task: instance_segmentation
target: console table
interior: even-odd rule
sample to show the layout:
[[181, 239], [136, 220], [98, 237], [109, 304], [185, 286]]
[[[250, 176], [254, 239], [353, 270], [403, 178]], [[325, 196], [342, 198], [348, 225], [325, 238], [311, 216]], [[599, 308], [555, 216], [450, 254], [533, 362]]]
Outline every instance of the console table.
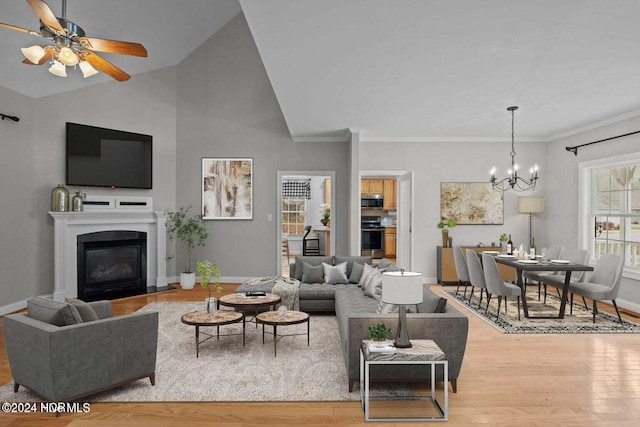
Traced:
[[[366, 421], [448, 421], [448, 362], [445, 354], [433, 340], [417, 339], [411, 341], [412, 348], [397, 348], [394, 354], [377, 353], [369, 351], [370, 340], [363, 340], [360, 350], [360, 383], [361, 403]], [[406, 396], [370, 397], [370, 365], [413, 365], [430, 365], [431, 370], [430, 377], [430, 396]], [[426, 400], [432, 402], [436, 415], [426, 415], [420, 416], [414, 411], [408, 411], [403, 408], [402, 413], [406, 416], [398, 417], [371, 417], [370, 412], [370, 404], [371, 400], [397, 400], [408, 401], [412, 400], [421, 401]], [[436, 398], [436, 368], [437, 364], [443, 368], [444, 396], [442, 404]], [[425, 413], [427, 409], [421, 406], [419, 413]]]

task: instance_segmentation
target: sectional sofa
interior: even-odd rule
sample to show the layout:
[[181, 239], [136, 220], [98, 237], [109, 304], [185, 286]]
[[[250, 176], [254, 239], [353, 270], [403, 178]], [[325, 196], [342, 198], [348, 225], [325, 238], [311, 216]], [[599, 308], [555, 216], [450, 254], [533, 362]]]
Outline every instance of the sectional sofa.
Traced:
[[[398, 318], [397, 309], [381, 303], [372, 282], [363, 283], [371, 277], [365, 277], [364, 271], [371, 273], [372, 263], [371, 257], [350, 256], [320, 256], [308, 257], [298, 256], [290, 266], [290, 277], [300, 280], [299, 293], [300, 310], [307, 312], [335, 312], [337, 319], [345, 364], [348, 375], [349, 392], [359, 379], [359, 351], [362, 339], [369, 339], [368, 327], [383, 322], [396, 333]], [[457, 380], [460, 373], [465, 350], [468, 332], [468, 318], [454, 307], [447, 303], [447, 299], [437, 296], [425, 285], [423, 293], [424, 301], [407, 314], [407, 323], [410, 339], [433, 339], [446, 354], [449, 365], [449, 379], [453, 392], [457, 392]], [[430, 375], [428, 366], [374, 366], [371, 370], [371, 378], [375, 381], [426, 381]], [[245, 283], [235, 290], [240, 293], [252, 290], [261, 290], [269, 293], [274, 284], [256, 286]], [[397, 270], [396, 266], [386, 260], [382, 260], [375, 269]], [[345, 274], [340, 281], [331, 276], [338, 269], [345, 269]], [[438, 379], [443, 379], [443, 371], [436, 371]], [[329, 277], [319, 271], [329, 272]]]

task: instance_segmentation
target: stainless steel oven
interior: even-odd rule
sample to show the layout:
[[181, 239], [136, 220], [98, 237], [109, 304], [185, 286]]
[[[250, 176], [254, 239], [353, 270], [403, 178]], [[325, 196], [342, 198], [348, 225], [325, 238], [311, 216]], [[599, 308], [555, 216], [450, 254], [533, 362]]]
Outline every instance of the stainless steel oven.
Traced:
[[381, 218], [378, 216], [361, 216], [361, 256], [371, 256], [374, 258], [382, 258], [384, 255], [384, 226], [381, 225]]
[[361, 209], [383, 209], [383, 194], [362, 194], [361, 197]]

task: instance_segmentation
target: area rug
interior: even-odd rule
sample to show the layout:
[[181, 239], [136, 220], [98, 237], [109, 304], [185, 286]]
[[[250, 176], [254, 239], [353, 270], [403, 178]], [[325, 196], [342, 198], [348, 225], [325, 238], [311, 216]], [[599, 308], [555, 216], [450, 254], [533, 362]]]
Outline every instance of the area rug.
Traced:
[[[622, 325], [616, 316], [600, 310], [596, 317], [596, 324], [593, 323], [591, 310], [587, 310], [579, 297], [574, 302], [572, 315], [570, 312], [570, 304], [567, 303], [564, 319], [537, 319], [525, 318], [521, 305], [521, 320], [518, 320], [516, 298], [509, 298], [506, 315], [503, 302], [500, 312], [500, 318], [496, 316], [498, 302], [496, 297], [492, 298], [488, 309], [485, 314], [486, 302], [486, 295], [483, 295], [482, 307], [478, 309], [479, 297], [479, 292], [477, 288], [469, 303], [470, 286], [467, 290], [466, 299], [463, 300], [463, 289], [457, 295], [455, 290], [442, 290], [443, 293], [501, 332], [509, 334], [615, 334], [640, 333], [640, 325], [624, 320]], [[527, 291], [527, 303], [530, 316], [558, 316], [561, 300], [553, 290], [547, 293], [546, 303], [543, 303], [543, 295], [539, 302], [537, 288], [535, 291]]]
[[[195, 350], [195, 327], [180, 323], [182, 314], [203, 309], [205, 303], [179, 302], [154, 302], [142, 308], [141, 311], [159, 311], [159, 333], [156, 372], [156, 386], [151, 386], [147, 378], [125, 386], [91, 396], [85, 400], [91, 402], [204, 401], [352, 401], [361, 399], [357, 386], [354, 392], [348, 393], [348, 381], [341, 348], [337, 323], [335, 315], [312, 315], [310, 321], [310, 346], [305, 335], [282, 338], [277, 345], [277, 357], [274, 357], [273, 336], [267, 335], [265, 345], [262, 341], [262, 326], [247, 322], [246, 344], [243, 348], [241, 336], [228, 336], [209, 340], [201, 344], [198, 359]], [[17, 394], [12, 391], [14, 386], [10, 383], [0, 387], [0, 401], [42, 401], [39, 397], [22, 386]], [[405, 386], [382, 386], [380, 393], [395, 395], [413, 393]], [[306, 333], [306, 323], [277, 328], [279, 333]], [[235, 324], [221, 327], [221, 333], [242, 333], [242, 324]], [[215, 329], [202, 327], [201, 331], [213, 333]]]

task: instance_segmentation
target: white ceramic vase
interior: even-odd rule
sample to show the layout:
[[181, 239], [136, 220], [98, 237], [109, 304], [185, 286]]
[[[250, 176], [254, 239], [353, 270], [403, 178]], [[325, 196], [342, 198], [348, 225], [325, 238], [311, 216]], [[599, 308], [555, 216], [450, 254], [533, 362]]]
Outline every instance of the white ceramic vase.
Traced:
[[216, 311], [216, 298], [212, 297], [207, 297], [209, 298], [205, 298], [205, 311], [206, 311], [211, 315], [215, 315]]
[[180, 273], [180, 284], [182, 289], [193, 289], [195, 285], [195, 274], [194, 272], [188, 273], [183, 273]]

